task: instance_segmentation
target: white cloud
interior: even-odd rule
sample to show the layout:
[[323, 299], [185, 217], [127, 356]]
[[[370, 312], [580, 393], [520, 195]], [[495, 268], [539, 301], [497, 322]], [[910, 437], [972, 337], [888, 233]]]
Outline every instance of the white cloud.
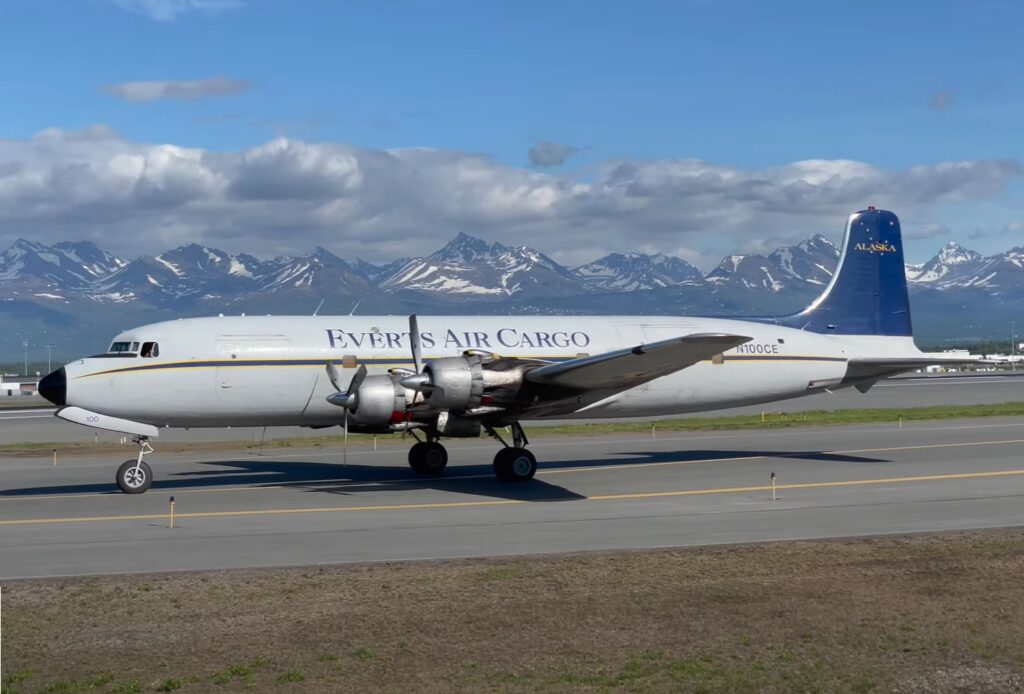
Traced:
[[194, 100], [209, 97], [238, 94], [249, 89], [252, 85], [247, 81], [222, 77], [213, 77], [199, 80], [172, 80], [128, 82], [104, 85], [103, 90], [110, 94], [129, 101], [140, 102], [150, 102], [163, 99]]
[[837, 233], [850, 212], [872, 204], [914, 217], [923, 230], [935, 205], [972, 204], [998, 194], [1022, 172], [1017, 162], [1002, 160], [948, 162], [892, 171], [848, 160], [806, 160], [763, 169], [743, 169], [697, 160], [611, 161], [583, 181], [510, 166], [478, 154], [425, 148], [378, 150], [281, 138], [242, 151], [224, 152], [130, 141], [102, 126], [79, 131], [46, 130], [27, 140], [0, 140], [0, 248], [20, 236], [46, 241], [88, 238], [123, 254], [151, 253], [189, 240], [260, 255], [303, 252], [319, 243], [346, 257], [385, 259], [430, 252], [459, 230], [508, 243], [532, 245], [569, 263], [588, 261], [607, 251], [644, 248], [669, 252], [686, 247], [696, 254], [747, 246], [764, 237], [795, 242], [815, 232]]
[[240, 0], [109, 0], [114, 4], [126, 10], [145, 15], [155, 20], [162, 21], [169, 21], [175, 19], [178, 14], [197, 11], [218, 11], [237, 8], [245, 4]]

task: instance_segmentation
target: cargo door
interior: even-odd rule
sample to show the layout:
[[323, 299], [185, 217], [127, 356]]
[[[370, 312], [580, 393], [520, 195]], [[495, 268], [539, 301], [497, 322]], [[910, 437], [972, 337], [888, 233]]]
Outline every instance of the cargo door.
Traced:
[[243, 418], [272, 415], [299, 416], [308, 401], [316, 380], [316, 369], [297, 356], [293, 351], [290, 339], [277, 335], [226, 335], [218, 338], [216, 344], [217, 359], [215, 367], [214, 396], [220, 411], [229, 412]]

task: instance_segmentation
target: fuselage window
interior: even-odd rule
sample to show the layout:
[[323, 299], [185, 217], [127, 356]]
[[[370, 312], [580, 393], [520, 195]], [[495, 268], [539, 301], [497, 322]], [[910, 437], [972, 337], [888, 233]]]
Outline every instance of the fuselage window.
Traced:
[[141, 357], [147, 358], [150, 357], [159, 357], [159, 347], [157, 342], [144, 342], [142, 346]]

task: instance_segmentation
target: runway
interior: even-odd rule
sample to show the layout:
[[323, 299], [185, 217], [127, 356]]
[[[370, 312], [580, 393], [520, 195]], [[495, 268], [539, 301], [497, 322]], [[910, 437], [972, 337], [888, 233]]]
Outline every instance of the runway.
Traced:
[[[536, 480], [528, 484], [500, 484], [489, 471], [495, 445], [481, 441], [452, 443], [450, 467], [440, 479], [416, 479], [408, 473], [404, 447], [351, 451], [347, 468], [342, 466], [338, 449], [152, 456], [157, 481], [147, 495], [130, 496], [117, 493], [112, 480], [117, 461], [64, 457], [55, 468], [50, 458], [0, 458], [0, 578], [318, 564], [645, 548], [1024, 525], [1024, 418], [922, 422], [902, 427], [862, 426], [765, 431], [693, 433], [659, 437], [621, 436], [541, 439], [532, 447], [542, 464]], [[168, 501], [175, 496], [175, 528], [169, 528]], [[769, 475], [776, 474], [775, 502]]]
[[[763, 410], [769, 412], [794, 412], [810, 410], [917, 407], [925, 405], [954, 405], [993, 404], [1024, 401], [1024, 372], [981, 375], [898, 378], [878, 383], [866, 395], [849, 388], [830, 393], [825, 392], [802, 398], [761, 405], [670, 417], [757, 414]], [[97, 431], [54, 418], [51, 409], [0, 409], [0, 444], [18, 442], [51, 442], [118, 441], [120, 434]], [[158, 441], [185, 442], [235, 441], [251, 443], [261, 440], [301, 437], [317, 438], [327, 434], [337, 434], [337, 429], [313, 430], [292, 427], [270, 427], [265, 431], [254, 428], [177, 429], [162, 430]], [[531, 422], [529, 426], [544, 426], [543, 422]]]

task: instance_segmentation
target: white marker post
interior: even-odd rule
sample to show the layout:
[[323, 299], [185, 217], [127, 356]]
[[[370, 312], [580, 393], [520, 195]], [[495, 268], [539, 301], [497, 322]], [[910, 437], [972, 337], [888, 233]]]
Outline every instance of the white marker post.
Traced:
[[169, 528], [172, 529], [174, 528], [174, 519], [175, 499], [172, 495], [169, 500]]
[[771, 474], [772, 500], [773, 502], [777, 500], [776, 489], [776, 475], [773, 471]]

